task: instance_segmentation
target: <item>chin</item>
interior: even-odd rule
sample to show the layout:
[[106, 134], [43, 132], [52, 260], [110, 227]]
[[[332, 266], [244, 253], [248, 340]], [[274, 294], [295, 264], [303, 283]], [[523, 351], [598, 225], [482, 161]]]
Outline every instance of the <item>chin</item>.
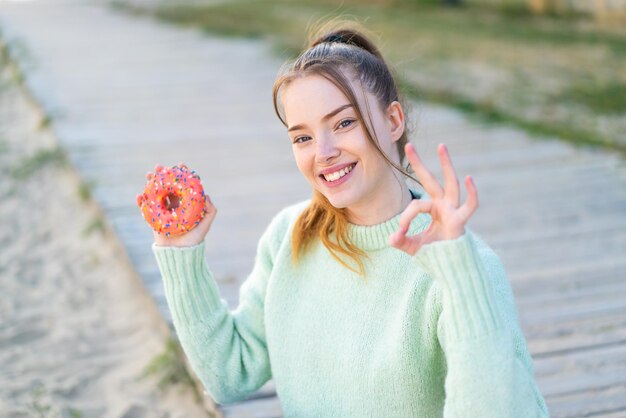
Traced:
[[348, 199], [344, 196], [339, 196], [332, 194], [326, 194], [320, 191], [326, 198], [331, 204], [334, 207], [338, 209], [342, 209], [348, 207], [350, 204], [349, 199]]
[[331, 199], [328, 199], [332, 206], [338, 209], [341, 209], [347, 207], [347, 205], [340, 201], [335, 200]]

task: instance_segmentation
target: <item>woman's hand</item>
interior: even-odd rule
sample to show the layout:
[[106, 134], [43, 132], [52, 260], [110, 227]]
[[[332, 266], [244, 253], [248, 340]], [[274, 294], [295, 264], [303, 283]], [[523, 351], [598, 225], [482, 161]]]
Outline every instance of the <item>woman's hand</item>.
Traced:
[[217, 208], [212, 203], [208, 195], [205, 194], [205, 198], [206, 212], [202, 220], [192, 229], [181, 235], [168, 237], [163, 233], [160, 234], [153, 230], [154, 240], [157, 246], [167, 246], [180, 247], [193, 246], [203, 242], [217, 213]]
[[[401, 215], [399, 223], [400, 229], [389, 236], [390, 245], [414, 256], [421, 247], [434, 241], [455, 239], [463, 235], [465, 231], [465, 225], [478, 206], [478, 200], [477, 191], [471, 176], [465, 176], [465, 183], [468, 193], [465, 203], [460, 204], [460, 192], [459, 183], [446, 147], [443, 143], [438, 146], [438, 153], [442, 164], [445, 190], [438, 182], [431, 172], [426, 169], [412, 144], [408, 143], [405, 147], [405, 151], [411, 165], [422, 185], [432, 200], [413, 199]], [[406, 236], [411, 221], [420, 213], [427, 213], [431, 214], [432, 222], [425, 231], [413, 236]]]
[[213, 205], [206, 194], [206, 209], [207, 211], [199, 224], [192, 229], [181, 235], [168, 237], [163, 233], [160, 234], [153, 230], [154, 240], [157, 246], [169, 246], [180, 247], [193, 246], [201, 243], [205, 238], [217, 213], [217, 209]]

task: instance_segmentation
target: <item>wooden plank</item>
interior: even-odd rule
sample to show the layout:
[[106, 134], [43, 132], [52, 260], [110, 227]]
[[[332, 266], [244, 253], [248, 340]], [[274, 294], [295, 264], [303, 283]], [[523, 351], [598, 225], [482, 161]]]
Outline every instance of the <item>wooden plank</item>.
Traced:
[[614, 387], [621, 388], [622, 393], [626, 393], [624, 386], [624, 376], [626, 372], [626, 366], [622, 365], [620, 366], [610, 367], [597, 370], [595, 369], [567, 371], [563, 371], [557, 374], [541, 377], [541, 389], [542, 393], [546, 399], [575, 393], [591, 391], [598, 391]]
[[616, 385], [601, 389], [547, 397], [546, 401], [549, 405], [549, 409], [551, 413], [551, 418], [597, 417], [610, 418], [622, 418], [626, 417], [626, 391], [623, 385]]
[[266, 398], [248, 400], [240, 403], [229, 405], [221, 405], [220, 409], [223, 414], [224, 418], [278, 418], [283, 416], [282, 409], [278, 398], [274, 397]]
[[619, 312], [614, 314], [598, 318], [588, 318], [550, 323], [541, 323], [535, 326], [524, 326], [523, 331], [527, 339], [528, 347], [535, 359], [556, 355], [566, 352], [589, 350], [601, 346], [617, 345], [622, 344], [626, 339], [626, 313]]

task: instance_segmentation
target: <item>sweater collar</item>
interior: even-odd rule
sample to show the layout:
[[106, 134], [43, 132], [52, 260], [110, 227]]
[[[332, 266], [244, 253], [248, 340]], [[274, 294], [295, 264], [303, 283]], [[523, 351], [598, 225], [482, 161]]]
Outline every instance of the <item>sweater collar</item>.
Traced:
[[[403, 210], [393, 217], [381, 223], [373, 225], [359, 225], [348, 223], [347, 232], [350, 239], [357, 246], [364, 250], [377, 250], [389, 247], [389, 236], [399, 229], [399, 221]], [[407, 235], [413, 235], [424, 230], [430, 221], [430, 214], [419, 213], [411, 222]], [[426, 194], [409, 189], [413, 199], [421, 199]]]

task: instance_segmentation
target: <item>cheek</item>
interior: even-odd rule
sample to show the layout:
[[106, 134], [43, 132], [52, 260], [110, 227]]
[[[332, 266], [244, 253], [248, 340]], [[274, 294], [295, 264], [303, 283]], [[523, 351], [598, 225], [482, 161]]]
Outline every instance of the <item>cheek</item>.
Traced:
[[310, 162], [310, 158], [307, 157], [306, 153], [294, 149], [294, 158], [299, 171], [306, 177], [311, 175], [310, 173], [312, 169]]
[[363, 137], [357, 144], [354, 150], [356, 155], [363, 161], [365, 166], [376, 166], [380, 157], [379, 153], [375, 147], [367, 138]]

